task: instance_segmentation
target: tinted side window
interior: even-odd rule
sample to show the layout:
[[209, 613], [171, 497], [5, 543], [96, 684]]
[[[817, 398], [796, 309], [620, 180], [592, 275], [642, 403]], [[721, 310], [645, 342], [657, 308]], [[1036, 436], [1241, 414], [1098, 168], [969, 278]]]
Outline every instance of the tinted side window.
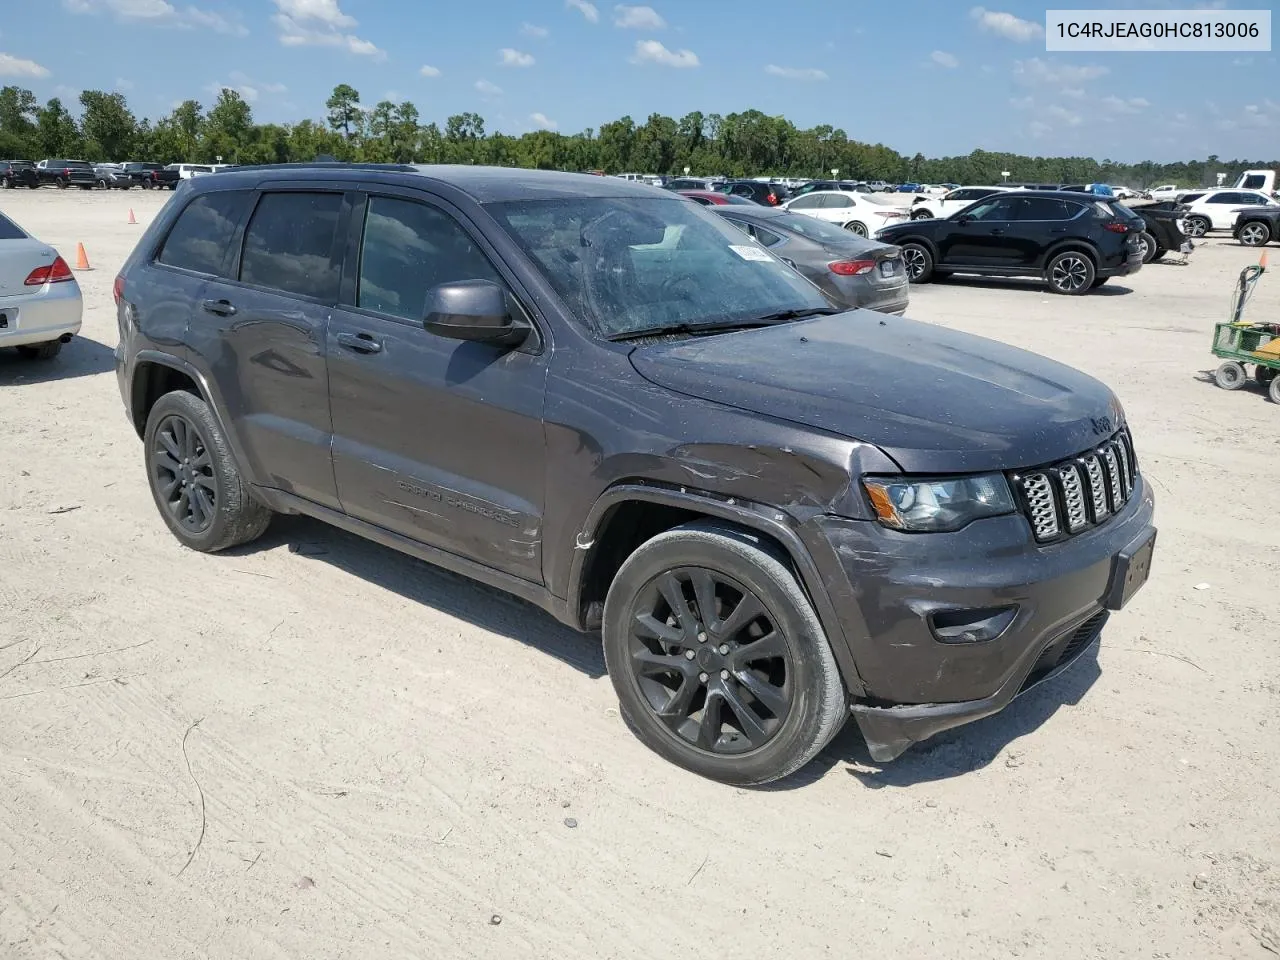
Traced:
[[502, 283], [501, 277], [475, 242], [452, 217], [437, 209], [418, 202], [375, 196], [369, 198], [361, 256], [357, 306], [417, 322], [425, 317], [429, 291], [440, 284], [453, 281], [481, 279]]
[[781, 242], [783, 238], [779, 235], [758, 226], [757, 225], [754, 229], [754, 236], [761, 244], [767, 247], [771, 247]]
[[228, 250], [236, 229], [247, 210], [252, 195], [247, 191], [233, 191], [206, 194], [195, 198], [181, 213], [164, 242], [156, 259], [160, 263], [208, 275], [219, 275], [223, 272]]
[[1018, 214], [1018, 219], [1025, 221], [1062, 221], [1070, 218], [1072, 212], [1067, 201], [1040, 197], [1032, 197], [1024, 200], [1021, 209]]
[[1005, 196], [997, 196], [981, 202], [969, 211], [969, 215], [979, 221], [1009, 221], [1015, 219], [1015, 211], [1019, 200]]
[[240, 276], [243, 282], [270, 287], [292, 294], [326, 300], [337, 297], [341, 270], [334, 256], [335, 234], [343, 198], [337, 193], [281, 192], [263, 194], [246, 231]]
[[826, 196], [824, 204], [824, 208], [846, 208], [855, 206], [854, 202], [850, 197], [843, 195], [833, 195]]
[[1237, 199], [1239, 195], [1234, 193], [1218, 193], [1209, 196], [1206, 201], [1207, 203], [1218, 204], [1234, 203], [1239, 202]]
[[726, 221], [749, 235], [753, 235], [752, 227], [748, 224], [738, 220], [728, 217], [724, 217]]
[[22, 229], [2, 214], [0, 214], [0, 240], [14, 240], [23, 239], [27, 236]]
[[820, 207], [823, 197], [811, 195], [802, 196], [791, 203], [788, 209], [814, 209]]

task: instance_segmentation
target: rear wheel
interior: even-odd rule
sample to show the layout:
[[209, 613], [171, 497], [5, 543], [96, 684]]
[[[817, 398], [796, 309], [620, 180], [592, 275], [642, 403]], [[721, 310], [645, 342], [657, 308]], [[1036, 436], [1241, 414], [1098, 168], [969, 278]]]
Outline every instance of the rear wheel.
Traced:
[[1143, 231], [1139, 236], [1138, 244], [1142, 257], [1143, 264], [1149, 263], [1156, 258], [1156, 254], [1158, 247], [1154, 238], [1148, 231]]
[[148, 478], [153, 498], [167, 526], [179, 541], [193, 550], [212, 553], [254, 540], [268, 528], [272, 511], [252, 497], [217, 422], [204, 400], [190, 393], [177, 391], [163, 395], [150, 410], [144, 435]]
[[141, 185], [144, 190], [149, 190], [153, 188], [152, 182], [148, 180], [143, 180]]
[[1082, 295], [1092, 288], [1095, 278], [1095, 269], [1091, 258], [1085, 253], [1073, 250], [1060, 253], [1051, 260], [1046, 271], [1046, 277], [1051, 291], [1063, 295]]
[[1259, 364], [1254, 367], [1254, 378], [1257, 383], [1264, 388], [1268, 387], [1271, 382], [1277, 378], [1277, 370]]
[[58, 189], [66, 189], [69, 185], [68, 181], [64, 179], [59, 178], [56, 183]]
[[1217, 368], [1214, 374], [1214, 379], [1218, 386], [1225, 390], [1238, 390], [1246, 383], [1246, 374], [1243, 366], [1235, 361], [1226, 361]]
[[1280, 404], [1280, 377], [1276, 377], [1271, 380], [1268, 390], [1268, 394], [1272, 402]]
[[22, 358], [33, 360], [51, 360], [58, 356], [62, 347], [62, 343], [59, 339], [43, 343], [21, 346], [17, 348]]
[[909, 281], [915, 283], [925, 283], [934, 277], [934, 261], [931, 253], [928, 248], [918, 243], [907, 243], [902, 246], [902, 254]]
[[1211, 227], [1211, 222], [1207, 219], [1201, 216], [1191, 216], [1186, 219], [1186, 231], [1187, 235], [1193, 238], [1199, 238], [1204, 237]]
[[9, 178], [5, 178], [2, 180], [0, 180], [0, 188], [7, 189], [13, 189], [14, 185], [13, 180]]
[[1238, 236], [1240, 243], [1247, 246], [1263, 246], [1271, 239], [1269, 229], [1265, 223], [1255, 221], [1247, 223], [1241, 227]]
[[861, 237], [868, 237], [868, 232], [867, 227], [862, 223], [858, 221], [854, 221], [844, 225], [845, 229]]
[[602, 629], [606, 662], [623, 713], [635, 733], [646, 745], [670, 761], [708, 778], [741, 785], [762, 784], [785, 777], [811, 760], [838, 731], [846, 714], [844, 689], [825, 634], [804, 593], [784, 562], [750, 533], [707, 521], [677, 527], [643, 544], [623, 564], [608, 591]]

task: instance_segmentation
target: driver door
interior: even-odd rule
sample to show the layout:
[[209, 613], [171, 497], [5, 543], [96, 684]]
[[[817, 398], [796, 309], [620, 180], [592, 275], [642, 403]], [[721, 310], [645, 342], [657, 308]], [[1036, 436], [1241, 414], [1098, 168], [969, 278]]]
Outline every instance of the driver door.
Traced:
[[1017, 219], [1022, 199], [1008, 194], [997, 194], [971, 208], [964, 218], [952, 221], [945, 244], [940, 245], [940, 261], [949, 266], [1012, 266], [1016, 260], [1016, 248], [1009, 233]]

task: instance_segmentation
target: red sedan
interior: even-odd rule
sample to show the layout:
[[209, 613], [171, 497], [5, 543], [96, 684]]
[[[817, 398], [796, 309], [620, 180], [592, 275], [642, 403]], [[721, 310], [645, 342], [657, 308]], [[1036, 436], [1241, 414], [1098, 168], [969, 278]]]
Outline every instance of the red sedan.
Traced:
[[753, 202], [743, 197], [714, 191], [688, 190], [677, 191], [680, 195], [691, 199], [704, 206], [717, 205], [731, 205], [744, 204], [756, 206]]

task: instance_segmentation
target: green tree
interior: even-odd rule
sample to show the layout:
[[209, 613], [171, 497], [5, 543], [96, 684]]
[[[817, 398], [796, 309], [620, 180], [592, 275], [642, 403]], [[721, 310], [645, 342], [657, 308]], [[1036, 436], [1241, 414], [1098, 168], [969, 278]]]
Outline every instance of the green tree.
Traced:
[[82, 149], [82, 140], [74, 119], [63, 106], [59, 98], [50, 99], [45, 105], [37, 111], [36, 130], [35, 134], [38, 151], [46, 158], [58, 158], [75, 159]]
[[83, 108], [81, 129], [86, 142], [85, 147], [90, 158], [117, 162], [128, 160], [133, 154], [138, 125], [136, 119], [128, 107], [124, 95], [120, 93], [108, 93], [96, 90], [87, 90], [82, 92], [79, 99]]
[[251, 107], [238, 92], [224, 87], [219, 92], [215, 105], [210, 109], [204, 128], [204, 138], [200, 151], [205, 162], [215, 162], [220, 156], [223, 162], [242, 162], [241, 155], [250, 144], [250, 133], [253, 126]]
[[341, 130], [346, 138], [350, 139], [358, 132], [363, 119], [363, 113], [360, 107], [360, 94], [352, 87], [346, 84], [338, 84], [325, 104], [328, 111], [328, 121], [330, 128], [336, 131]]
[[32, 91], [16, 86], [0, 86], [0, 152], [7, 158], [30, 158], [39, 152], [36, 134], [36, 118], [38, 110], [38, 102]]

